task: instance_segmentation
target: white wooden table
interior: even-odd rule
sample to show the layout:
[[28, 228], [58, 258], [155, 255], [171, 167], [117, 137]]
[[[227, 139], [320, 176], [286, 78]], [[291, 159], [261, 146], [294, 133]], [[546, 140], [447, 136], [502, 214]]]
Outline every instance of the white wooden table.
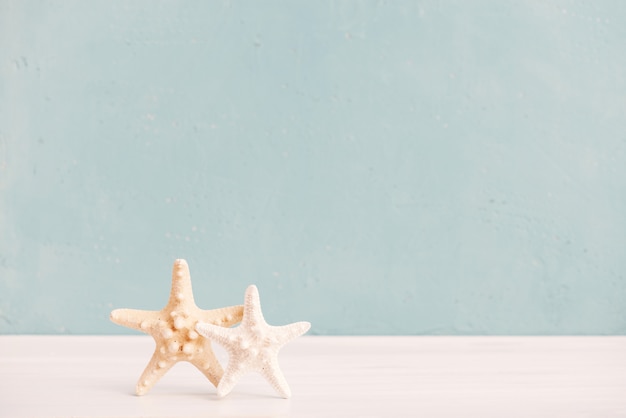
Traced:
[[[144, 397], [133, 395], [135, 383], [152, 354], [154, 342], [147, 336], [0, 336], [0, 417], [14, 417], [358, 417], [626, 417], [626, 337], [327, 337], [305, 336], [286, 346], [278, 358], [294, 395], [288, 400], [280, 399], [259, 375], [246, 376], [225, 399], [217, 399], [214, 387], [189, 363], [179, 363]], [[223, 350], [217, 356], [227, 362]]]

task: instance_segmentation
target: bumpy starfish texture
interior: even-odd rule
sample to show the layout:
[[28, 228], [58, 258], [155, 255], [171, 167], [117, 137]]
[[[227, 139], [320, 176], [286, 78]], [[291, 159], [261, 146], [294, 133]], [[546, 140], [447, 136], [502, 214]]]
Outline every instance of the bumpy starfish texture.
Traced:
[[231, 391], [242, 375], [252, 371], [257, 371], [267, 380], [282, 397], [289, 398], [292, 394], [279, 366], [277, 356], [280, 348], [309, 330], [311, 324], [307, 322], [298, 322], [283, 326], [272, 326], [266, 323], [262, 314], [257, 286], [250, 285], [245, 292], [244, 312], [241, 325], [235, 328], [223, 328], [207, 323], [199, 322], [196, 327], [198, 333], [213, 340], [223, 346], [229, 352], [229, 362], [222, 378], [217, 387], [218, 396], [223, 397]]
[[187, 361], [194, 365], [216, 386], [222, 377], [223, 369], [217, 360], [211, 347], [211, 341], [197, 334], [195, 327], [198, 322], [210, 323], [218, 327], [229, 327], [241, 321], [243, 313], [243, 305], [211, 310], [202, 310], [196, 306], [193, 296], [189, 268], [185, 260], [177, 259], [173, 265], [172, 284], [168, 303], [161, 311], [151, 311], [128, 309], [117, 309], [111, 312], [110, 318], [114, 323], [138, 330], [152, 335], [156, 343], [155, 352], [136, 385], [136, 394], [141, 395], [147, 393], [160, 378], [178, 361]]

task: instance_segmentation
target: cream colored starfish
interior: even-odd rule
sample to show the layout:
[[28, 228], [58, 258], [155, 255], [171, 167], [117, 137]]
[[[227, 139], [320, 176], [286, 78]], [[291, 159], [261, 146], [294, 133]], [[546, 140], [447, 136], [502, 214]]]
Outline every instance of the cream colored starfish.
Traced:
[[168, 303], [161, 311], [150, 311], [127, 309], [117, 309], [111, 312], [110, 319], [117, 324], [138, 330], [152, 335], [156, 343], [155, 352], [136, 385], [136, 395], [146, 394], [160, 378], [178, 361], [187, 361], [194, 365], [216, 386], [222, 377], [223, 371], [212, 350], [210, 341], [199, 335], [195, 330], [196, 324], [200, 321], [222, 327], [229, 327], [241, 321], [243, 313], [243, 306], [234, 306], [212, 310], [202, 310], [195, 305], [192, 290], [189, 268], [185, 260], [177, 259], [173, 265], [172, 284]]
[[243, 319], [240, 326], [233, 328], [223, 328], [207, 323], [199, 322], [196, 326], [196, 330], [202, 335], [213, 340], [223, 346], [229, 352], [229, 362], [222, 378], [217, 387], [217, 395], [222, 397], [228, 394], [243, 374], [253, 371], [258, 371], [267, 380], [282, 397], [287, 398], [291, 397], [291, 391], [280, 369], [277, 358], [280, 348], [309, 330], [310, 322], [298, 322], [283, 326], [272, 326], [266, 323], [262, 314], [258, 290], [255, 285], [250, 285], [247, 289], [245, 295]]

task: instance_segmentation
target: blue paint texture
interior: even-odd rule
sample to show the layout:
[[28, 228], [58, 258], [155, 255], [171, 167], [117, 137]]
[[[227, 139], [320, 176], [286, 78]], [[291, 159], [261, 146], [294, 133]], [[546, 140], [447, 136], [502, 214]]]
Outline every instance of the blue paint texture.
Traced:
[[66, 1], [0, 0], [0, 333], [102, 334], [130, 332], [107, 321], [109, 311], [119, 307], [161, 309], [167, 301], [172, 263], [177, 257], [189, 260], [197, 305], [206, 309], [241, 303], [246, 285], [257, 283], [268, 322], [278, 325], [299, 320], [311, 320], [313, 334], [626, 334], [626, 45], [626, 2], [620, 0], [578, 1], [263, 1]]

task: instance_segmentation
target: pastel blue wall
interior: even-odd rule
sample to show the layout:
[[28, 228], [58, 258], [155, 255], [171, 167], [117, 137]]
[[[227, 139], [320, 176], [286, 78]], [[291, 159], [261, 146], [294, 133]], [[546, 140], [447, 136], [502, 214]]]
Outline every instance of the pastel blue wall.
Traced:
[[206, 309], [240, 303], [247, 283], [257, 283], [269, 323], [311, 320], [314, 334], [626, 334], [626, 24], [626, 1], [270, 1], [258, 2], [220, 1], [4, 1], [0, 2], [0, 333], [128, 333], [108, 321], [109, 310], [120, 307], [160, 309], [167, 301], [172, 263], [176, 257], [189, 260], [197, 305]]

